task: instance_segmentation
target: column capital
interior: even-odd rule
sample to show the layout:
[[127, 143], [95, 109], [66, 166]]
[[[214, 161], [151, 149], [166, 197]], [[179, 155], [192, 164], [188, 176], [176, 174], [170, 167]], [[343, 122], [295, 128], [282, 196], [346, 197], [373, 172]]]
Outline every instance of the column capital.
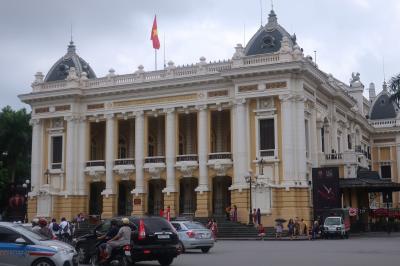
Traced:
[[37, 118], [31, 118], [29, 122], [30, 125], [32, 126], [36, 126], [40, 124], [41, 123], [41, 119]]
[[68, 122], [74, 122], [80, 119], [80, 117], [75, 116], [71, 115], [69, 116], [64, 116], [64, 120]]
[[292, 101], [294, 100], [294, 96], [292, 94], [286, 93], [288, 94], [283, 94], [279, 95], [279, 99], [281, 102], [285, 102]]
[[105, 114], [104, 117], [108, 120], [109, 120], [113, 119], [115, 115], [112, 113], [107, 113], [109, 114]]
[[82, 123], [87, 121], [89, 119], [84, 115], [79, 117], [79, 122], [81, 122]]
[[195, 106], [196, 110], [201, 111], [207, 110], [208, 107], [207, 104], [200, 104]]
[[164, 113], [171, 114], [175, 112], [175, 108], [173, 107], [171, 108], [167, 108], [163, 109], [163, 111]]
[[232, 101], [232, 104], [236, 106], [245, 104], [246, 103], [246, 99], [242, 98], [240, 99], [236, 99]]
[[134, 111], [133, 114], [135, 117], [142, 116], [144, 115], [144, 111], [142, 110], [137, 110], [139, 111]]

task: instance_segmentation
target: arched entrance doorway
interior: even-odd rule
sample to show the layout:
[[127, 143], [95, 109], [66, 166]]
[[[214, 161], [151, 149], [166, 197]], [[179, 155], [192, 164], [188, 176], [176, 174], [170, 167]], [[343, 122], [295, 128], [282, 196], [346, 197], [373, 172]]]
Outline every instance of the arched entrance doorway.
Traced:
[[216, 216], [224, 216], [225, 214], [225, 209], [226, 207], [231, 205], [231, 194], [229, 189], [230, 185], [231, 187], [232, 181], [231, 177], [227, 176], [218, 176], [213, 178], [213, 214]]
[[187, 178], [185, 177], [180, 180], [180, 193], [179, 208], [180, 214], [185, 215], [189, 215], [191, 216], [195, 214], [197, 201], [195, 189], [198, 185], [198, 179], [193, 177]]
[[134, 181], [125, 180], [120, 182], [119, 181], [118, 192], [118, 215], [129, 216], [131, 215], [133, 207], [132, 206], [132, 202], [133, 196], [132, 198], [131, 191], [133, 190], [134, 186]]
[[161, 179], [157, 179], [153, 180], [150, 180], [148, 186], [148, 214], [151, 215], [159, 215], [161, 209], [164, 209], [164, 199], [162, 190], [165, 188], [166, 184], [165, 180]]
[[90, 183], [90, 187], [89, 206], [89, 214], [92, 215], [101, 215], [101, 214], [103, 210], [103, 199], [101, 193], [105, 188], [105, 183], [103, 182], [92, 182], [94, 183]]

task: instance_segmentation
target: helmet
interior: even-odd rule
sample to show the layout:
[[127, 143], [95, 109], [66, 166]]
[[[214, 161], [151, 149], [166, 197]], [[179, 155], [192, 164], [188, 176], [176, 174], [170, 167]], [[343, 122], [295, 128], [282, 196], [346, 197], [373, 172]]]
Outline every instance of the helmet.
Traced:
[[32, 221], [32, 225], [37, 225], [39, 222], [39, 218], [33, 218]]
[[124, 225], [128, 225], [129, 223], [129, 219], [125, 217], [123, 219], [122, 217], [122, 222]]
[[39, 225], [42, 226], [47, 226], [47, 222], [46, 219], [42, 218], [40, 219], [39, 220]]

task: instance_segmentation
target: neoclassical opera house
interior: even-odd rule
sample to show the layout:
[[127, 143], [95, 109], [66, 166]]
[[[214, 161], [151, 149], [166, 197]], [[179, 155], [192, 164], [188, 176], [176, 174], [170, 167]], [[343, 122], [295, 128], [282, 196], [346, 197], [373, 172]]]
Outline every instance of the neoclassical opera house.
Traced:
[[252, 177], [252, 207], [261, 209], [263, 224], [271, 226], [276, 218], [301, 217], [309, 221], [313, 215], [312, 182], [312, 168], [336, 167], [339, 173], [341, 205], [355, 207], [390, 202], [395, 206], [399, 205], [399, 193], [366, 190], [358, 169], [369, 169], [378, 172], [381, 183], [392, 185], [399, 182], [400, 156], [400, 123], [398, 107], [390, 98], [385, 84], [381, 93], [376, 96], [374, 83], [369, 84], [369, 100], [363, 97], [364, 86], [358, 74], [353, 74], [349, 85], [318, 69], [311, 57], [304, 55], [294, 35], [290, 35], [277, 21], [277, 15], [271, 10], [267, 24], [257, 31], [245, 47], [237, 45], [231, 59], [208, 63], [203, 56], [197, 62], [187, 66], [175, 66], [171, 60], [164, 70], [146, 71], [142, 65], [133, 73], [118, 76], [112, 68], [105, 77], [97, 77], [87, 62], [77, 55], [74, 43], [70, 43], [66, 54], [53, 65], [46, 76], [38, 72], [32, 85], [32, 92], [18, 96], [21, 101], [31, 106], [33, 134], [31, 174], [32, 186], [28, 203], [28, 217], [73, 217], [80, 212], [107, 217], [118, 215], [158, 215], [160, 210], [170, 206], [171, 216], [188, 215], [203, 217], [224, 215], [226, 206], [237, 205], [239, 221], [247, 222], [250, 197], [248, 179]]

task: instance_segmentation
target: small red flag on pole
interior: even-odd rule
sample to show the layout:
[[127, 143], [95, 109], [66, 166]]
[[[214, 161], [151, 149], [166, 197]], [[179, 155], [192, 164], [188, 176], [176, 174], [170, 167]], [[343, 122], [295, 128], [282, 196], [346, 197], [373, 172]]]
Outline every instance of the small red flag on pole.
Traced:
[[160, 47], [160, 42], [158, 37], [157, 22], [156, 17], [155, 15], [152, 28], [151, 35], [152, 44], [154, 49], [159, 49]]

